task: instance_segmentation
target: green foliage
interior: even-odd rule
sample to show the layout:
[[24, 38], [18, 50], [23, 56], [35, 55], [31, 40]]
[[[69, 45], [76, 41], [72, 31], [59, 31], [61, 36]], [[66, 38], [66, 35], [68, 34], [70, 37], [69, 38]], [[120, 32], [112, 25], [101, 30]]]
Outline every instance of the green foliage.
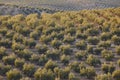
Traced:
[[99, 59], [92, 55], [88, 55], [88, 57], [86, 61], [89, 65], [94, 66], [100, 65], [101, 63], [101, 61]]
[[49, 61], [45, 64], [45, 68], [47, 69], [51, 69], [53, 71], [56, 66], [57, 68], [57, 63], [51, 60], [47, 60]]
[[3, 75], [3, 77], [6, 73], [7, 72], [12, 68], [10, 65], [5, 65], [1, 63], [0, 64], [0, 75]]
[[114, 53], [113, 55], [112, 51], [104, 50], [101, 52], [102, 57], [108, 61], [112, 60], [114, 57]]
[[116, 48], [116, 52], [119, 56], [120, 54], [120, 46], [117, 46]]
[[35, 73], [34, 76], [36, 80], [55, 80], [55, 76], [53, 72], [51, 70], [43, 69], [39, 68]]
[[112, 80], [112, 75], [108, 73], [109, 74], [101, 74], [96, 76], [95, 80]]
[[34, 64], [26, 63], [23, 65], [23, 70], [24, 74], [25, 74], [30, 77], [32, 77], [35, 71], [35, 65]]
[[25, 62], [25, 60], [23, 59], [17, 58], [14, 63], [16, 67], [21, 68], [22, 69]]
[[96, 76], [96, 73], [94, 68], [92, 67], [88, 67], [86, 68], [82, 68], [80, 71], [80, 75], [82, 76], [86, 76], [88, 79], [93, 78]]
[[76, 47], [81, 50], [85, 50], [87, 46], [87, 45], [85, 41], [78, 41], [80, 42], [76, 42]]
[[101, 68], [104, 73], [112, 73], [115, 69], [115, 67], [113, 63], [108, 64], [104, 63], [104, 65], [103, 63]]
[[69, 62], [70, 58], [71, 57], [67, 55], [66, 57], [66, 55], [62, 55], [60, 59], [61, 59], [61, 62], [65, 65], [67, 65]]
[[120, 37], [115, 35], [112, 37], [113, 44], [114, 43], [116, 45], [120, 45]]
[[15, 69], [11, 70], [10, 71], [6, 73], [7, 77], [8, 80], [20, 80], [20, 79], [22, 76], [21, 72], [19, 70]]
[[70, 45], [62, 45], [60, 46], [60, 50], [61, 50], [63, 54], [68, 55], [69, 55], [73, 52]]
[[14, 65], [14, 62], [16, 58], [16, 55], [14, 54], [12, 54], [8, 56], [4, 56], [2, 59], [5, 64]]
[[99, 38], [97, 37], [88, 37], [87, 41], [89, 41], [87, 42], [93, 45], [95, 45], [99, 43]]
[[120, 78], [119, 74], [120, 76], [120, 70], [115, 70], [112, 75], [112, 76], [115, 80], [119, 80]]
[[0, 47], [0, 59], [4, 58], [2, 57], [6, 55], [6, 48], [2, 47]]
[[47, 50], [48, 49], [46, 45], [36, 45], [36, 49], [38, 49], [38, 52], [41, 54], [45, 53]]

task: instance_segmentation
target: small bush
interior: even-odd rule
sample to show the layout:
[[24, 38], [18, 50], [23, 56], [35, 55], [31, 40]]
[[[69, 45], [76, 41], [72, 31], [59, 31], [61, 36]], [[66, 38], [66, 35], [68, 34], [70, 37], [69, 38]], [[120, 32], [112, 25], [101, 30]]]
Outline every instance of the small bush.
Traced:
[[120, 80], [120, 70], [117, 70], [113, 72], [112, 77], [116, 80]]
[[68, 55], [69, 55], [73, 52], [70, 46], [71, 45], [61, 45], [60, 47], [60, 51], [61, 50], [63, 54]]
[[114, 54], [110, 51], [106, 50], [104, 50], [100, 53], [103, 53], [101, 54], [103, 58], [104, 58], [108, 61], [112, 60], [114, 58]]
[[19, 70], [15, 69], [11, 70], [10, 71], [6, 73], [7, 77], [8, 80], [20, 80], [20, 79], [22, 76], [21, 72]]
[[48, 60], [49, 59], [45, 56], [47, 55], [42, 54], [39, 59], [38, 62], [39, 65], [44, 66], [45, 64]]
[[106, 48], [110, 48], [111, 46], [111, 42], [109, 41], [101, 41], [98, 45], [99, 47]]
[[96, 66], [101, 64], [101, 61], [99, 59], [92, 55], [89, 55], [86, 61], [88, 64], [92, 66]]
[[38, 49], [39, 54], [42, 54], [46, 52], [48, 48], [46, 45], [36, 45], [36, 49]]
[[43, 69], [39, 68], [35, 73], [34, 76], [36, 80], [55, 80], [55, 76], [53, 72], [51, 70]]
[[81, 50], [85, 50], [87, 46], [88, 45], [84, 42], [86, 41], [78, 41], [80, 42], [76, 42], [76, 47]]
[[0, 59], [4, 58], [2, 57], [6, 55], [6, 48], [2, 47], [0, 47]]
[[56, 66], [57, 68], [57, 63], [51, 60], [49, 60], [45, 65], [46, 70], [47, 69], [51, 69], [53, 71]]
[[112, 75], [108, 73], [109, 74], [101, 74], [96, 76], [95, 79], [96, 80], [112, 80]]
[[112, 37], [113, 44], [114, 43], [116, 45], [120, 45], [120, 37], [119, 37], [115, 35]]
[[93, 45], [97, 45], [99, 42], [99, 38], [97, 37], [88, 37], [87, 41], [89, 41], [87, 42]]
[[67, 65], [69, 63], [70, 57], [71, 56], [62, 55], [61, 58], [61, 62], [65, 65]]
[[12, 54], [8, 56], [4, 56], [2, 59], [5, 64], [14, 65], [14, 62], [16, 58], [15, 54]]
[[52, 39], [51, 45], [55, 48], [59, 48], [59, 47], [62, 43], [62, 42], [56, 39], [54, 39], [53, 41]]
[[112, 73], [115, 69], [115, 67], [113, 63], [108, 64], [104, 63], [104, 65], [103, 63], [101, 68], [104, 73]]
[[21, 68], [22, 69], [25, 62], [25, 60], [23, 59], [17, 58], [14, 63], [16, 67]]
[[86, 58], [87, 55], [85, 51], [79, 51], [75, 53], [75, 57], [79, 60], [81, 60], [85, 58]]
[[32, 77], [35, 71], [35, 67], [34, 64], [27, 63], [29, 64], [25, 63], [23, 66], [23, 70], [24, 74], [30, 77]]
[[120, 54], [120, 46], [116, 47], [116, 52], [119, 56]]
[[110, 40], [112, 36], [111, 33], [106, 32], [108, 33], [104, 32], [100, 35], [101, 40], [105, 41]]

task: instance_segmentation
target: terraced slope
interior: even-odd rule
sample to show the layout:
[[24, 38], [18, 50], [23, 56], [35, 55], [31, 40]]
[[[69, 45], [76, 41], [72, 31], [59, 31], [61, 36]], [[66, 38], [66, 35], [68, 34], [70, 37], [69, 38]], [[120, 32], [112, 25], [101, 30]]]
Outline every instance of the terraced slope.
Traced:
[[90, 9], [101, 8], [116, 7], [120, 6], [120, 0], [0, 0], [0, 4], [1, 3], [7, 4], [5, 3], [9, 4], [13, 4], [22, 6], [26, 6], [37, 7], [37, 8], [39, 7], [52, 9], [61, 10], [75, 10]]
[[42, 15], [41, 16], [37, 14], [31, 14], [27, 16], [21, 15], [9, 16], [11, 15], [0, 16], [0, 80], [120, 80], [120, 76], [119, 78], [120, 72], [120, 8], [111, 8], [107, 9], [91, 10], [74, 11], [68, 12], [59, 12], [52, 14], [42, 13]]

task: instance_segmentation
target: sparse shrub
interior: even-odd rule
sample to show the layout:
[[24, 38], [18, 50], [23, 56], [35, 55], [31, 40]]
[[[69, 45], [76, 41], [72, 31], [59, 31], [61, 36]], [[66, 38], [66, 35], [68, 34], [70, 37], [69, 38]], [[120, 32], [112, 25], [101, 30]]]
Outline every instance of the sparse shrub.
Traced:
[[112, 33], [115, 35], [120, 36], [120, 28], [115, 28], [117, 29], [112, 30]]
[[120, 54], [120, 46], [117, 46], [116, 48], [116, 52], [119, 56]]
[[93, 54], [98, 55], [100, 55], [103, 49], [103, 48], [96, 47], [94, 50]]
[[7, 32], [7, 29], [5, 28], [1, 29], [0, 30], [0, 34], [3, 34], [1, 35], [5, 36]]
[[109, 74], [101, 74], [96, 76], [95, 79], [96, 80], [112, 80], [112, 75], [108, 73]]
[[14, 35], [15, 32], [13, 31], [9, 31], [6, 33], [6, 37], [12, 39]]
[[47, 55], [42, 54], [39, 59], [38, 62], [39, 65], [43, 66], [48, 60], [49, 59], [45, 56]]
[[101, 68], [104, 73], [113, 73], [113, 72], [115, 69], [115, 67], [113, 63], [108, 64], [104, 63], [104, 65], [103, 63]]
[[23, 70], [24, 74], [30, 77], [32, 77], [35, 71], [35, 65], [34, 64], [26, 63], [23, 65]]
[[120, 70], [115, 70], [112, 75], [112, 77], [116, 80], [120, 80]]
[[26, 59], [24, 60], [29, 60], [33, 52], [27, 49], [25, 49], [19, 52], [17, 52], [17, 55], [20, 57]]
[[34, 31], [30, 33], [30, 37], [34, 39], [38, 39], [39, 37], [39, 33], [36, 31]]
[[24, 77], [19, 80], [32, 80], [32, 79], [28, 77]]
[[53, 71], [56, 66], [57, 68], [57, 63], [51, 60], [49, 60], [45, 65], [46, 70], [47, 69], [51, 69]]
[[51, 45], [55, 48], [59, 48], [62, 43], [60, 40], [54, 39], [53, 41], [52, 39]]
[[47, 45], [36, 45], [36, 49], [38, 49], [39, 54], [42, 54], [46, 52], [48, 48]]
[[84, 42], [86, 41], [78, 41], [80, 42], [76, 42], [76, 47], [81, 50], [85, 50], [87, 46], [88, 45]]
[[85, 40], [87, 37], [87, 35], [83, 33], [79, 32], [76, 33], [76, 38], [83, 39]]
[[74, 73], [69, 73], [69, 80], [76, 80], [76, 78]]
[[112, 35], [111, 33], [107, 32], [103, 32], [100, 36], [101, 40], [106, 41], [111, 39]]
[[120, 68], [120, 58], [117, 62], [117, 63]]
[[30, 61], [34, 63], [38, 63], [38, 62], [40, 58], [41, 57], [37, 54], [32, 54], [30, 60]]
[[49, 58], [53, 59], [54, 60], [59, 59], [60, 53], [58, 50], [54, 49], [53, 50], [49, 50], [46, 52], [46, 56]]
[[80, 69], [79, 62], [75, 61], [73, 63], [69, 63], [70, 68], [74, 71], [78, 73], [80, 72]]
[[10, 65], [5, 65], [1, 63], [0, 64], [0, 75], [3, 75], [3, 77], [6, 73], [7, 72], [12, 68]]
[[66, 57], [66, 55], [62, 55], [61, 58], [61, 62], [65, 65], [67, 65], [69, 62], [70, 58], [71, 57], [67, 55]]
[[101, 63], [101, 61], [99, 59], [92, 55], [89, 55], [86, 61], [88, 64], [94, 66], [102, 64]]
[[82, 76], [86, 76], [88, 79], [93, 78], [96, 76], [96, 73], [94, 68], [92, 67], [88, 67], [86, 68], [80, 69], [80, 75]]
[[11, 48], [12, 44], [12, 41], [9, 39], [2, 38], [0, 41], [0, 46], [2, 46], [6, 48]]
[[23, 44], [24, 42], [24, 45], [31, 47], [29, 48], [33, 48], [37, 45], [36, 44], [35, 40], [31, 38], [29, 39], [25, 38]]
[[42, 35], [40, 38], [40, 42], [42, 42], [46, 44], [48, 44], [52, 39], [50, 35], [46, 36], [47, 35]]
[[65, 69], [60, 69], [59, 74], [60, 79], [68, 79], [69, 78], [70, 68], [68, 67], [63, 68]]
[[2, 59], [5, 64], [14, 65], [14, 62], [16, 58], [15, 54], [12, 54], [8, 56], [4, 56]]
[[114, 54], [110, 51], [106, 50], [103, 50], [101, 53], [102, 57], [106, 60], [109, 61], [113, 59], [114, 58]]
[[65, 35], [63, 41], [63, 42], [67, 43], [71, 43], [70, 44], [75, 41], [75, 38], [73, 37], [69, 34], [67, 35]]
[[6, 48], [2, 47], [0, 47], [0, 59], [4, 58], [2, 57], [6, 55]]
[[36, 80], [55, 80], [55, 76], [53, 72], [49, 69], [50, 70], [44, 69], [39, 68], [35, 73], [34, 76]]
[[60, 51], [61, 50], [63, 54], [68, 55], [69, 55], [73, 52], [70, 46], [71, 45], [61, 45], [60, 47]]
[[15, 69], [11, 70], [10, 71], [6, 73], [7, 77], [8, 80], [20, 80], [20, 79], [22, 76], [21, 72], [19, 70]]
[[15, 51], [19, 50], [23, 50], [25, 47], [25, 46], [19, 43], [13, 43], [12, 45], [12, 49]]
[[79, 51], [75, 53], [75, 57], [79, 60], [83, 60], [81, 59], [86, 58], [87, 55], [85, 51]]
[[97, 45], [99, 42], [99, 38], [97, 37], [88, 37], [87, 41], [89, 41], [87, 42], [93, 45]]
[[116, 45], [120, 45], [120, 37], [119, 37], [115, 35], [112, 37], [113, 44], [114, 43]]
[[90, 45], [88, 45], [87, 48], [87, 52], [90, 53], [94, 53], [93, 47], [94, 49], [94, 47]]
[[87, 34], [91, 36], [97, 36], [99, 34], [99, 30], [92, 28], [91, 28], [87, 30]]
[[106, 48], [110, 48], [111, 46], [111, 42], [109, 41], [102, 41], [97, 45], [100, 47]]
[[16, 67], [17, 67], [22, 69], [23, 65], [24, 65], [25, 61], [24, 59], [17, 58], [14, 63]]

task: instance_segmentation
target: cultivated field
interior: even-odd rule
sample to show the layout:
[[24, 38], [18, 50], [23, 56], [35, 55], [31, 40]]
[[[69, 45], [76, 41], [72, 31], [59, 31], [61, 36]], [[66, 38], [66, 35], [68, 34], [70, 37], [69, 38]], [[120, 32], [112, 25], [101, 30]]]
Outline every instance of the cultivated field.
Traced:
[[[37, 14], [32, 14], [25, 16], [21, 14], [13, 16], [8, 15], [2, 16], [0, 16], [0, 80], [120, 80], [120, 8], [109, 8], [107, 9], [89, 10], [75, 11], [71, 11], [59, 12], [52, 14], [42, 13], [41, 16]], [[11, 3], [13, 3], [12, 0], [11, 0]]]
[[90, 9], [105, 8], [112, 7], [116, 7], [120, 6], [120, 0], [0, 0], [0, 3], [10, 4], [22, 6], [28, 6], [36, 8], [42, 7], [43, 8], [58, 10], [77, 10]]

